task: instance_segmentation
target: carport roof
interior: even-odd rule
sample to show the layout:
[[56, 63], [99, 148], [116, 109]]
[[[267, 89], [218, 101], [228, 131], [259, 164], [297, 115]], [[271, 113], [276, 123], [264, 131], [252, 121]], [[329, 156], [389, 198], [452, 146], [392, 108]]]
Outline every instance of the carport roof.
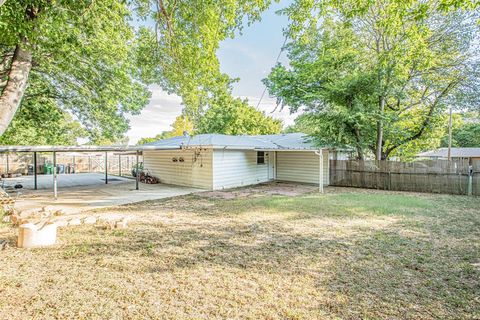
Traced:
[[266, 135], [236, 135], [210, 134], [202, 134], [194, 136], [180, 136], [156, 141], [145, 145], [152, 147], [163, 147], [170, 148], [179, 147], [183, 148], [188, 147], [210, 147], [222, 149], [247, 149], [270, 150], [318, 150], [319, 148], [310, 140], [306, 134], [302, 133], [290, 133], [286, 134]]
[[151, 146], [147, 146], [143, 145], [139, 146], [118, 145], [108, 146], [80, 145], [82, 146], [50, 146], [46, 145], [44, 146], [0, 146], [0, 153], [11, 152], [129, 152], [133, 152], [147, 150], [179, 149], [179, 146], [173, 147]]

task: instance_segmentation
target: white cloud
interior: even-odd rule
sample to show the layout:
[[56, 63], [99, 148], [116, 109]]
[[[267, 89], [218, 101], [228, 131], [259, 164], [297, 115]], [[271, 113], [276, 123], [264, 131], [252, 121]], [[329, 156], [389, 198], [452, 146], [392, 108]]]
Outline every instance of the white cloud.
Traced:
[[150, 88], [152, 95], [150, 102], [146, 108], [142, 110], [141, 115], [129, 116], [130, 124], [131, 129], [127, 133], [130, 144], [135, 144], [140, 138], [147, 137], [153, 137], [163, 131], [171, 130], [170, 126], [174, 121], [177, 116], [181, 114], [182, 109], [181, 102], [181, 98], [175, 95], [170, 95], [157, 86], [151, 86]]

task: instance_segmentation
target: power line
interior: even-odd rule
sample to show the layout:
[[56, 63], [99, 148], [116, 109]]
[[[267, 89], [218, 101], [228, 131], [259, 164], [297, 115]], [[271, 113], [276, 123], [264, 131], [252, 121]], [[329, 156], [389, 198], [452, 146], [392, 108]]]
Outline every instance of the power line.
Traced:
[[[286, 35], [283, 43], [280, 49], [280, 51], [276, 59], [275, 64], [276, 65], [278, 63], [285, 46], [286, 42], [288, 37]], [[267, 88], [267, 86], [265, 86], [258, 103], [257, 105], [257, 109], [258, 109], [261, 102], [266, 92]]]

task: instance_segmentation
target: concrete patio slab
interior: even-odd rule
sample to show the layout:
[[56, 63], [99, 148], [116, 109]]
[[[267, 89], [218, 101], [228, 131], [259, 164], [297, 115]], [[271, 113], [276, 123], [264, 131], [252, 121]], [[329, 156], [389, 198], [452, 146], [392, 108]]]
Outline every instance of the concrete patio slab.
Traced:
[[[76, 174], [57, 174], [57, 182], [58, 188], [81, 186], [87, 186], [96, 185], [98, 186], [105, 185], [105, 175], [102, 173], [80, 173]], [[34, 177], [30, 175], [31, 176], [23, 176], [12, 178], [6, 178], [2, 179], [6, 188], [13, 188], [15, 184], [22, 184], [24, 189], [34, 189]], [[37, 175], [37, 189], [53, 189], [53, 175]], [[134, 181], [132, 178], [122, 177], [112, 175], [108, 175], [109, 184], [115, 184]]]
[[[153, 200], [184, 195], [205, 190], [193, 188], [160, 184], [153, 184], [151, 185], [140, 183], [140, 190], [135, 190], [135, 180], [126, 178], [119, 179], [108, 184], [101, 178], [102, 174], [89, 174], [89, 178], [80, 174], [76, 175], [70, 175], [68, 180], [64, 178], [62, 186], [59, 179], [58, 199], [54, 200], [52, 190], [44, 188], [40, 190], [30, 190], [28, 189], [20, 190], [15, 207], [21, 211], [27, 211], [38, 210], [45, 206], [50, 210], [61, 210], [67, 214], [77, 214], [83, 211], [138, 202], [148, 200]], [[86, 185], [82, 185], [87, 181], [94, 181], [94, 184]], [[11, 193], [12, 197], [16, 197], [15, 193]], [[78, 177], [78, 181], [74, 180]]]

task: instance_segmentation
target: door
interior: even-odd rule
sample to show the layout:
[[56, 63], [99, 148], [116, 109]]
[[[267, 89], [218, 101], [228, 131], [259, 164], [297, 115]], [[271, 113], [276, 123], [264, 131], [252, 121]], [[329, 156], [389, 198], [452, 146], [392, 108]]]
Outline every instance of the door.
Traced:
[[268, 154], [267, 158], [268, 172], [268, 180], [275, 180], [276, 178], [275, 174], [276, 158], [276, 152], [272, 151], [269, 151]]

